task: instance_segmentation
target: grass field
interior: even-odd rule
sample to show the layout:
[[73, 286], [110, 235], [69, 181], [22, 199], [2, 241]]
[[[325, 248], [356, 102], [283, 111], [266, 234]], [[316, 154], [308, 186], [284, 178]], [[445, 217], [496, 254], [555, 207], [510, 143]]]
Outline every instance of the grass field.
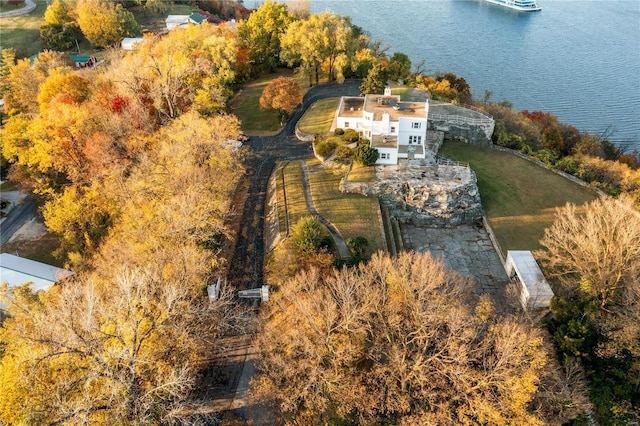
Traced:
[[279, 69], [278, 72], [265, 75], [254, 81], [244, 85], [241, 91], [238, 92], [230, 102], [230, 111], [240, 119], [242, 123], [242, 130], [249, 135], [261, 136], [276, 134], [281, 128], [279, 114], [276, 110], [261, 110], [259, 104], [259, 100], [263, 91], [272, 80], [279, 77], [294, 77], [292, 69]]
[[348, 180], [350, 182], [372, 182], [377, 179], [374, 166], [366, 166], [360, 165], [354, 162], [351, 172], [349, 173]]
[[339, 102], [339, 98], [328, 98], [315, 102], [306, 112], [299, 122], [298, 126], [301, 131], [311, 134], [321, 134], [323, 135], [329, 131], [334, 118], [335, 112]]
[[343, 173], [342, 168], [333, 168], [314, 167], [319, 164], [318, 160], [311, 160], [306, 163], [310, 170], [309, 180], [314, 204], [318, 212], [328, 220], [335, 225], [345, 239], [352, 237], [363, 236], [369, 241], [368, 252], [372, 253], [382, 248], [380, 227], [377, 214], [378, 202], [377, 197], [368, 197], [357, 194], [344, 194], [339, 191], [339, 183]]
[[24, 58], [39, 52], [42, 48], [42, 44], [40, 40], [40, 26], [43, 22], [44, 12], [47, 6], [45, 0], [37, 0], [37, 5], [35, 9], [28, 14], [12, 17], [0, 18], [0, 46], [2, 49], [11, 47], [15, 49], [17, 58]]
[[302, 217], [310, 214], [307, 209], [302, 184], [302, 171], [300, 161], [291, 161], [283, 168], [287, 209], [289, 216], [289, 226], [291, 227], [296, 224], [298, 220]]
[[571, 202], [579, 205], [597, 198], [596, 194], [552, 172], [512, 154], [491, 149], [460, 143], [446, 142], [440, 150], [440, 154], [458, 161], [468, 162], [476, 174], [484, 212], [488, 218], [503, 251], [510, 250], [531, 250], [540, 248], [539, 241], [544, 236], [544, 229], [550, 226], [554, 218], [556, 208]]
[[189, 15], [198, 10], [198, 8], [187, 4], [174, 4], [170, 2], [166, 2], [167, 10], [162, 13], [152, 13], [146, 10], [141, 6], [132, 7], [128, 9], [134, 16], [141, 28], [142, 32], [149, 32], [158, 33], [166, 28], [166, 19], [167, 15]]

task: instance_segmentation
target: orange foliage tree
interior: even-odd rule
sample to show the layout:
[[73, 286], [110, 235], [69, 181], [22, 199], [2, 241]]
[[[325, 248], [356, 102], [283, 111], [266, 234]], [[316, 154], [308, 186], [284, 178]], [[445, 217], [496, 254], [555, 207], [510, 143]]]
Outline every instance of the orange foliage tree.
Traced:
[[271, 108], [279, 111], [283, 118], [288, 117], [297, 107], [302, 101], [303, 95], [301, 87], [293, 78], [285, 77], [279, 77], [271, 82], [264, 90], [260, 98], [260, 105], [262, 109], [267, 109]]

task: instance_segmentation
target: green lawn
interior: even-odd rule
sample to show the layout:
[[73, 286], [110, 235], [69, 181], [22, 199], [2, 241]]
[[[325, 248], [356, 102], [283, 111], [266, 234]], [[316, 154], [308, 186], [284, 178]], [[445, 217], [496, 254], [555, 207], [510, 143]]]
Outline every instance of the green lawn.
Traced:
[[12, 17], [0, 18], [0, 48], [7, 48], [11, 47], [15, 49], [17, 58], [22, 58], [27, 57], [38, 52], [42, 49], [42, 44], [40, 40], [40, 26], [43, 22], [44, 12], [47, 6], [45, 0], [37, 0], [37, 5], [35, 9], [28, 14]]
[[301, 131], [311, 134], [321, 134], [323, 135], [330, 130], [340, 98], [328, 98], [315, 102], [306, 112], [299, 122], [298, 126]]
[[306, 206], [302, 184], [302, 171], [300, 161], [292, 161], [287, 164], [283, 170], [285, 186], [286, 203], [289, 216], [289, 226], [291, 227], [296, 224], [298, 220], [302, 217], [310, 214]]
[[278, 112], [274, 110], [261, 110], [258, 102], [263, 91], [272, 80], [279, 77], [294, 77], [292, 69], [281, 69], [274, 73], [265, 75], [254, 81], [246, 84], [243, 87], [234, 97], [230, 103], [230, 111], [240, 119], [242, 124], [242, 130], [249, 135], [272, 135], [278, 132], [281, 128], [279, 116]]
[[354, 163], [351, 172], [349, 173], [348, 180], [350, 182], [373, 182], [377, 179], [374, 166], [365, 166]]
[[544, 236], [544, 229], [550, 226], [554, 218], [556, 207], [561, 207], [568, 202], [583, 204], [596, 198], [596, 194], [552, 172], [512, 154], [487, 148], [460, 143], [446, 142], [440, 150], [440, 154], [455, 160], [469, 163], [476, 174], [484, 211], [494, 231], [503, 251], [512, 250], [532, 250], [540, 248], [539, 241]]
[[349, 237], [363, 236], [369, 241], [369, 254], [382, 248], [382, 237], [377, 214], [378, 202], [377, 197], [368, 197], [358, 194], [344, 194], [339, 191], [339, 183], [343, 173], [341, 168], [315, 168], [320, 163], [316, 160], [311, 160], [306, 164], [310, 169], [310, 185], [315, 207], [319, 213], [336, 226], [346, 241]]
[[187, 4], [174, 4], [171, 2], [166, 2], [167, 10], [161, 13], [152, 13], [146, 10], [141, 6], [132, 7], [127, 9], [132, 13], [139, 24], [143, 32], [149, 32], [158, 33], [166, 28], [166, 19], [167, 15], [188, 15], [199, 10], [198, 8]]

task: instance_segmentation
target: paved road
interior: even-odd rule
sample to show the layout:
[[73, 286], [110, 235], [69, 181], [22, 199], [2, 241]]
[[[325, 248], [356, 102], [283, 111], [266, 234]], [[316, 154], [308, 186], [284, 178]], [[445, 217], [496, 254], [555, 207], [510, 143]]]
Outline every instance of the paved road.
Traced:
[[[284, 160], [306, 159], [314, 157], [310, 143], [299, 141], [295, 136], [295, 125], [310, 105], [316, 101], [325, 98], [359, 94], [360, 81], [347, 81], [341, 85], [334, 83], [314, 88], [308, 91], [303, 100], [303, 104], [292, 116], [282, 131], [276, 135], [267, 137], [251, 137], [247, 144], [252, 152], [247, 158], [245, 165], [247, 172], [245, 185], [240, 184], [239, 189], [248, 186], [248, 192], [242, 213], [240, 228], [237, 233], [237, 239], [234, 251], [230, 261], [227, 278], [227, 282], [239, 289], [259, 288], [262, 284], [265, 253], [265, 215], [266, 195], [269, 177], [278, 162]], [[259, 407], [251, 406], [248, 400], [248, 384], [255, 371], [254, 366], [255, 353], [249, 347], [242, 366], [242, 371], [234, 377], [226, 388], [226, 395], [216, 395], [219, 399], [232, 401], [230, 408], [235, 414], [247, 419], [251, 418], [260, 424], [270, 424], [264, 419], [269, 417], [269, 413]]]
[[29, 13], [36, 8], [36, 3], [32, 0], [25, 0], [25, 6], [19, 9], [17, 9], [5, 12], [0, 13], [0, 18], [5, 17], [11, 17]]
[[342, 84], [332, 83], [310, 89], [304, 97], [302, 106], [294, 113], [281, 132], [276, 135], [265, 137], [251, 137], [247, 143], [252, 153], [248, 156], [245, 166], [248, 172], [246, 178], [250, 180], [247, 197], [242, 213], [241, 223], [234, 252], [230, 260], [227, 282], [241, 289], [259, 288], [263, 282], [265, 207], [266, 194], [269, 177], [278, 161], [298, 159], [306, 159], [314, 157], [310, 143], [299, 141], [295, 136], [295, 125], [310, 105], [320, 99], [350, 95], [356, 97], [359, 93], [360, 80], [349, 80]]
[[34, 217], [37, 211], [37, 206], [35, 202], [31, 197], [26, 197], [23, 202], [18, 204], [11, 209], [0, 224], [0, 246], [4, 245], [13, 235], [23, 225]]

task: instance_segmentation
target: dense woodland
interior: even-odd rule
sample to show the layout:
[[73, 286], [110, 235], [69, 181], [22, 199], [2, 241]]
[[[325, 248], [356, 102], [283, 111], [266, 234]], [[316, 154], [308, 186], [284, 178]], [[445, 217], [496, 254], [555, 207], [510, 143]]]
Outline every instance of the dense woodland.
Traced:
[[[0, 90], [5, 102], [2, 136], [3, 173], [39, 198], [46, 227], [60, 236], [59, 257], [77, 273], [44, 293], [34, 294], [26, 285], [16, 289], [0, 334], [0, 424], [213, 424], [220, 413], [193, 418], [203, 403], [196, 398], [204, 360], [221, 353], [220, 336], [246, 332], [253, 321], [228, 287], [214, 304], [206, 300], [206, 285], [225, 270], [228, 261], [220, 243], [235, 238], [229, 224], [232, 196], [244, 174], [243, 154], [228, 145], [241, 135], [239, 119], [228, 113], [228, 101], [246, 81], [282, 66], [294, 68], [309, 86], [352, 77], [362, 79], [361, 93], [377, 93], [391, 80], [427, 90], [433, 98], [481, 107], [496, 119], [495, 143], [521, 151], [594, 184], [620, 199], [604, 197], [579, 211], [572, 205], [561, 210], [537, 254], [557, 293], [545, 328], [522, 314], [502, 312], [487, 297], [474, 298], [469, 281], [445, 269], [440, 260], [409, 252], [394, 259], [382, 254], [363, 259], [360, 240], [349, 243], [358, 261], [338, 269], [316, 223], [309, 219], [295, 231], [296, 269], [268, 279], [276, 285], [272, 300], [259, 311], [258, 373], [252, 382], [254, 400], [269, 408], [282, 424], [587, 424], [591, 415], [603, 424], [627, 424], [640, 419], [640, 178], [638, 153], [628, 153], [602, 135], [585, 134], [544, 112], [517, 112], [507, 104], [473, 99], [465, 79], [451, 74], [428, 76], [403, 53], [386, 54], [390, 48], [344, 17], [268, 1], [252, 13], [234, 1], [193, 1], [212, 22], [238, 19], [238, 26], [206, 23], [146, 37], [133, 52], [124, 52], [114, 46], [123, 38], [141, 31], [128, 8], [144, 6], [151, 13], [162, 13], [166, 5], [158, 1], [54, 0], [46, 12], [40, 35], [49, 48], [33, 60], [16, 58], [10, 47], [2, 51]], [[278, 109], [284, 119], [299, 102], [303, 92], [289, 80], [276, 82], [263, 96], [262, 107]], [[104, 51], [105, 61], [95, 68], [76, 70], [68, 63], [69, 42], [80, 36]]]

